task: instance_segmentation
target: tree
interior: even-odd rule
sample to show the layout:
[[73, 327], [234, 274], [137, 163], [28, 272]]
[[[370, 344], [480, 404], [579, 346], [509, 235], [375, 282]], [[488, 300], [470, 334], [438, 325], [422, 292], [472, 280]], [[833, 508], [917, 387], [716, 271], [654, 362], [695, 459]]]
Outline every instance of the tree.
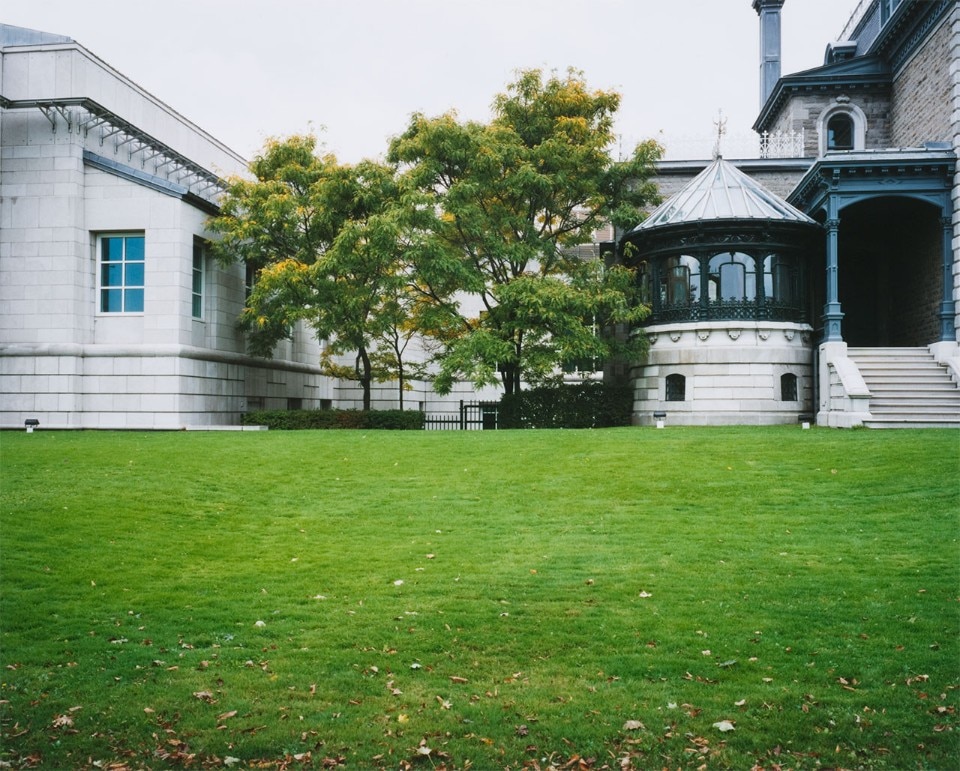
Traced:
[[[241, 260], [256, 272], [256, 279], [238, 323], [247, 333], [251, 353], [269, 357], [279, 341], [291, 336], [293, 326], [303, 319], [327, 345], [321, 362], [329, 374], [359, 381], [363, 391], [363, 408], [368, 411], [373, 380], [388, 378], [370, 355], [378, 340], [388, 338], [403, 322], [404, 303], [398, 301], [407, 282], [400, 265], [400, 226], [395, 205], [397, 193], [394, 169], [368, 160], [354, 165], [340, 165], [332, 155], [317, 156], [314, 136], [296, 136], [281, 140], [271, 140], [250, 167], [256, 179], [231, 179], [219, 213], [208, 225], [222, 237], [213, 247], [222, 262]], [[355, 355], [354, 367], [339, 366], [334, 357], [347, 353]]]
[[627, 161], [613, 161], [608, 150], [614, 144], [613, 117], [621, 101], [616, 93], [589, 90], [581, 73], [571, 70], [565, 77], [526, 70], [494, 102], [494, 117], [489, 123], [459, 122], [452, 112], [433, 119], [416, 113], [405, 132], [391, 143], [388, 159], [401, 167], [409, 230], [425, 236], [409, 247], [408, 256], [415, 264], [421, 301], [418, 311], [418, 326], [443, 344], [434, 389], [448, 393], [456, 379], [468, 379], [478, 386], [501, 383], [508, 394], [519, 390], [521, 380], [540, 383], [566, 362], [588, 358], [601, 359], [644, 342], [639, 338], [624, 341], [603, 332], [616, 324], [635, 324], [647, 311], [636, 299], [631, 273], [624, 268], [581, 259], [570, 248], [591, 241], [592, 233], [604, 224], [624, 225], [636, 222], [638, 208], [656, 201], [656, 189], [648, 179], [661, 148], [653, 142], [640, 143]]

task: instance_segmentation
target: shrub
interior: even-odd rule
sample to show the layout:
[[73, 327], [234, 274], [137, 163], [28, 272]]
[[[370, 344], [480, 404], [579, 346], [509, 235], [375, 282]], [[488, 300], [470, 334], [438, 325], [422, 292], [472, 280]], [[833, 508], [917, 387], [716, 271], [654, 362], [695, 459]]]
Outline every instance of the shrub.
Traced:
[[631, 388], [597, 383], [585, 383], [576, 385], [544, 386], [503, 397], [500, 404], [499, 422], [500, 428], [597, 428], [630, 425], [633, 405], [633, 393]]
[[424, 414], [418, 411], [386, 410], [382, 411], [336, 410], [263, 410], [247, 413], [242, 418], [242, 425], [265, 425], [272, 430], [345, 429], [421, 430], [424, 424]]

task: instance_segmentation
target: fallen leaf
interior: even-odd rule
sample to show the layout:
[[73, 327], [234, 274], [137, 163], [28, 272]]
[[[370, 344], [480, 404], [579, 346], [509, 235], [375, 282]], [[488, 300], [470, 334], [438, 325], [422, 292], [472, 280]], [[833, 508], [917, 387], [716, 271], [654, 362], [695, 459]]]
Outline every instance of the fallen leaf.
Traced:
[[202, 701], [209, 703], [215, 703], [214, 697], [212, 693], [208, 691], [200, 691], [192, 693], [194, 697]]
[[454, 683], [461, 684], [466, 684], [470, 681], [466, 678], [458, 676], [450, 676], [450, 681]]
[[641, 598], [647, 598], [652, 597], [652, 594], [645, 591], [641, 591], [638, 596]]
[[239, 712], [237, 710], [233, 710], [228, 712], [223, 713], [217, 716], [217, 721], [220, 722], [236, 716]]
[[718, 729], [719, 731], [724, 732], [734, 731], [735, 728], [732, 722], [728, 720], [723, 720], [713, 724], [713, 727]]
[[627, 720], [623, 725], [623, 730], [631, 731], [634, 730], [645, 730], [645, 726], [641, 721], [635, 720]]

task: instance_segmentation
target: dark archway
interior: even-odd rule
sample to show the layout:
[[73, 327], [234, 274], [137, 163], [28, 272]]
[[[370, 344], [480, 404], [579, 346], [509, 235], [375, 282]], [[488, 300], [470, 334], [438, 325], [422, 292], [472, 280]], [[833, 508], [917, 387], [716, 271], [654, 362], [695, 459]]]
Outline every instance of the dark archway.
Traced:
[[904, 197], [878, 197], [848, 206], [841, 211], [838, 250], [839, 301], [844, 315], [842, 325], [844, 342], [856, 347], [894, 346], [898, 347], [927, 345], [938, 339], [942, 265], [940, 211], [930, 204]]

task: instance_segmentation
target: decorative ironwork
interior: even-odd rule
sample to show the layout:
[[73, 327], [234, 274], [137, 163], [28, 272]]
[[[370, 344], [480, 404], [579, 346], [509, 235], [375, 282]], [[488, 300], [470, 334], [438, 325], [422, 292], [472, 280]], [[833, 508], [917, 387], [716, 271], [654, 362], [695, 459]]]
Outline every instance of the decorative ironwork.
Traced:
[[799, 304], [766, 298], [739, 300], [724, 299], [685, 303], [663, 303], [653, 309], [646, 323], [655, 324], [678, 322], [715, 321], [761, 321], [794, 322], [800, 323], [806, 320], [804, 310]]
[[803, 128], [799, 130], [770, 132], [764, 131], [760, 136], [760, 158], [765, 159], [805, 157], [805, 136]]

